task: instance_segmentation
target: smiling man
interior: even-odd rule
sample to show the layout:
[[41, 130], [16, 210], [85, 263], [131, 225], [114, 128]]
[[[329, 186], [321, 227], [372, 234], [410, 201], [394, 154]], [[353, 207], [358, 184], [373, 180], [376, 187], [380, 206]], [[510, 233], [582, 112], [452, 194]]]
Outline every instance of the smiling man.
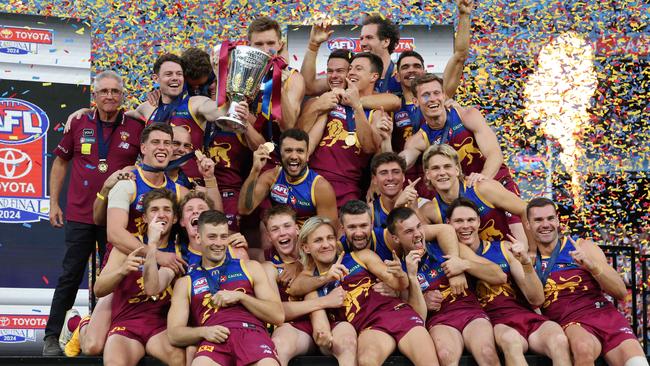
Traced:
[[254, 154], [253, 166], [248, 177], [242, 187], [238, 205], [240, 214], [245, 215], [250, 214], [268, 195], [273, 205], [284, 204], [292, 208], [297, 214], [297, 221], [300, 226], [310, 216], [319, 215], [332, 219], [336, 219], [336, 200], [333, 188], [326, 179], [308, 167], [308, 158], [309, 137], [306, 132], [296, 129], [290, 129], [283, 132], [280, 138], [280, 146], [281, 166], [264, 172], [260, 174], [262, 168], [270, 157], [270, 152], [267, 144], [261, 145]]

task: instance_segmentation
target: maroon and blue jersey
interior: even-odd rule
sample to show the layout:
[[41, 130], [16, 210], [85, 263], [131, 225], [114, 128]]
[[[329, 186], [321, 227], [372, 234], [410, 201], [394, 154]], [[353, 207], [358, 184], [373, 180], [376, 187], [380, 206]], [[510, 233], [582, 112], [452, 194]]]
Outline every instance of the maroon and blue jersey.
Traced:
[[201, 326], [224, 325], [230, 323], [241, 323], [264, 328], [263, 323], [251, 313], [240, 303], [224, 308], [219, 308], [212, 303], [212, 295], [221, 290], [240, 291], [254, 297], [253, 281], [247, 271], [245, 263], [238, 259], [226, 257], [222, 265], [207, 269], [201, 266], [188, 273], [191, 282], [189, 291], [190, 301], [191, 318], [193, 326]]
[[145, 224], [143, 218], [144, 211], [143, 200], [145, 194], [154, 189], [159, 188], [164, 188], [175, 193], [178, 200], [180, 197], [180, 186], [177, 184], [165, 174], [163, 184], [157, 186], [150, 182], [144, 177], [144, 173], [141, 167], [137, 166], [132, 172], [136, 178], [134, 182], [136, 188], [129, 207], [129, 217], [127, 226], [127, 230], [135, 235], [144, 234], [144, 230]]
[[507, 309], [515, 309], [529, 311], [531, 310], [523, 295], [518, 288], [510, 272], [510, 267], [507, 258], [510, 255], [504, 243], [499, 241], [490, 242], [482, 241], [476, 253], [480, 256], [489, 260], [498, 265], [507, 276], [507, 283], [498, 285], [492, 285], [480, 280], [477, 282], [476, 293], [481, 304], [488, 313], [493, 312], [501, 312]]
[[396, 65], [391, 61], [386, 72], [386, 77], [377, 80], [375, 86], [374, 90], [379, 93], [386, 93], [401, 94], [402, 92], [401, 84], [397, 78], [397, 72]]
[[230, 132], [222, 131], [217, 126], [213, 139], [209, 143], [207, 148], [206, 155], [215, 161], [215, 169], [214, 173], [219, 185], [219, 190], [232, 190], [239, 191], [243, 185], [245, 168], [250, 166], [252, 154], [245, 141], [243, 135]]
[[[393, 248], [390, 247], [386, 239], [389, 234], [387, 229], [380, 228], [374, 227], [372, 231], [370, 241], [370, 246], [366, 248], [374, 252], [383, 260], [392, 260], [393, 258], [392, 252]], [[346, 253], [350, 252], [354, 250], [353, 246], [347, 242], [347, 236], [343, 235], [340, 239], [340, 243], [343, 249]]]
[[[357, 199], [361, 197], [361, 181], [364, 170], [368, 165], [371, 155], [363, 152], [358, 136], [354, 145], [349, 146], [344, 142], [348, 135], [347, 116], [346, 107], [338, 105], [328, 113], [323, 137], [310, 157], [310, 167], [324, 177], [334, 187], [337, 199], [337, 207], [343, 205], [342, 198], [350, 195]], [[372, 111], [366, 110], [365, 113], [369, 120], [372, 118]]]
[[289, 180], [284, 169], [280, 169], [277, 178], [271, 187], [269, 195], [272, 204], [287, 205], [293, 209], [296, 213], [297, 224], [301, 225], [309, 218], [317, 214], [315, 188], [317, 180], [322, 178], [319, 174], [307, 167], [301, 177], [293, 181]]
[[[505, 240], [507, 234], [510, 234], [508, 216], [504, 210], [497, 208], [482, 197], [476, 189], [476, 186], [468, 187], [463, 181], [459, 181], [459, 198], [463, 197], [468, 199], [475, 203], [479, 211], [480, 222], [479, 234], [482, 240], [495, 241]], [[449, 204], [443, 200], [440, 194], [436, 193], [432, 200], [432, 208], [436, 216], [439, 217], [441, 223], [445, 223], [448, 218], [446, 215]]]

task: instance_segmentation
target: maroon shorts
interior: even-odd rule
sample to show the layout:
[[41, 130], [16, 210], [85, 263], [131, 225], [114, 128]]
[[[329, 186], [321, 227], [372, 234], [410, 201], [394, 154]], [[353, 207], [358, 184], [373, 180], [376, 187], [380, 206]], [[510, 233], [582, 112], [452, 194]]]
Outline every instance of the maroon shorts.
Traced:
[[226, 215], [228, 219], [228, 227], [230, 231], [235, 232], [239, 232], [239, 226], [240, 216], [238, 212], [238, 206], [239, 192], [231, 189], [226, 189], [221, 191], [223, 207], [223, 210]]
[[199, 345], [195, 357], [205, 356], [222, 366], [242, 366], [254, 363], [266, 358], [271, 358], [279, 362], [274, 344], [265, 329], [257, 326], [243, 327], [237, 327], [225, 326], [231, 331], [225, 343], [214, 343], [204, 340]]
[[488, 313], [490, 320], [493, 325], [502, 324], [514, 329], [526, 339], [533, 333], [542, 326], [544, 322], [549, 321], [549, 319], [531, 310], [519, 309], [513, 309], [505, 310], [495, 309], [495, 311], [488, 311]]
[[571, 325], [578, 325], [596, 337], [602, 343], [602, 350], [601, 355], [605, 355], [624, 341], [630, 339], [638, 341], [628, 322], [618, 310], [610, 303], [609, 306], [582, 314], [574, 314], [563, 321], [559, 322], [564, 330]]
[[310, 319], [309, 318], [307, 319], [303, 319], [295, 321], [289, 322], [290, 325], [296, 329], [305, 333], [312, 337], [313, 333], [313, 327]]
[[381, 331], [388, 334], [394, 338], [397, 343], [410, 331], [417, 326], [424, 326], [424, 322], [420, 316], [408, 304], [400, 303], [395, 306], [391, 307], [383, 305], [378, 308], [373, 309], [371, 315], [358, 325], [353, 319], [352, 324], [359, 333], [368, 329]]
[[110, 331], [108, 333], [108, 337], [115, 334], [119, 335], [138, 341], [145, 347], [148, 340], [166, 329], [166, 319], [159, 319], [155, 320], [151, 319], [134, 319], [132, 320], [124, 320], [122, 321], [118, 320], [111, 323]]
[[465, 327], [472, 321], [478, 319], [485, 319], [490, 321], [490, 319], [483, 309], [478, 306], [465, 306], [454, 308], [443, 309], [443, 311], [430, 313], [426, 322], [426, 327], [429, 331], [434, 325], [446, 325], [454, 328], [462, 333]]

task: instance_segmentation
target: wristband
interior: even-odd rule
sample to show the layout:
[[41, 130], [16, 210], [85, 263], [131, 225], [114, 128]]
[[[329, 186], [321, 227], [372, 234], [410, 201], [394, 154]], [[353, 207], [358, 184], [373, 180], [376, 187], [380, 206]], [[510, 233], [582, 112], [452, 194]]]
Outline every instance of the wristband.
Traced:
[[101, 194], [98, 192], [97, 191], [96, 196], [97, 198], [103, 201], [107, 200], [106, 199], [105, 196]]

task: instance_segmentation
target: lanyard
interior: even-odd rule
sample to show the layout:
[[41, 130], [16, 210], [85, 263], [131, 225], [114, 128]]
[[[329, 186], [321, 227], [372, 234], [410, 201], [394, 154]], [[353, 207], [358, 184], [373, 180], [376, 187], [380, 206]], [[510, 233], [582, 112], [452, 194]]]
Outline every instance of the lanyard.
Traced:
[[348, 106], [344, 106], [346, 115], [346, 128], [348, 132], [348, 133], [352, 133], [356, 132], [356, 121], [354, 117], [354, 113], [352, 107]]
[[543, 285], [545, 285], [548, 278], [556, 262], [560, 252], [561, 244], [562, 240], [558, 240], [549, 260], [548, 260], [546, 268], [543, 272], [542, 269], [542, 258], [539, 249], [537, 251], [537, 257], [535, 265], [535, 269]]
[[99, 160], [106, 160], [108, 155], [109, 146], [110, 144], [111, 138], [116, 129], [118, 125], [117, 121], [113, 122], [111, 128], [111, 132], [105, 140], [103, 134], [104, 130], [102, 121], [97, 117], [96, 123], [98, 132], [98, 150]]

